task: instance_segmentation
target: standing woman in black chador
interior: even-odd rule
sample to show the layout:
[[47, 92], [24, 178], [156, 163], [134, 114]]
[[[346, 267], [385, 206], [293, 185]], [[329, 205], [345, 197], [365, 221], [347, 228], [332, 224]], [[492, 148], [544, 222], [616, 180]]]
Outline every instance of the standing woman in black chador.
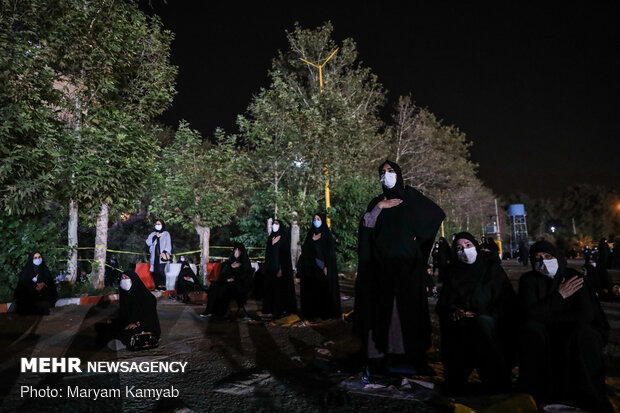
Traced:
[[436, 309], [439, 315], [441, 331], [441, 351], [445, 382], [442, 390], [449, 394], [463, 394], [470, 374], [475, 367], [487, 393], [509, 392], [511, 386], [510, 373], [511, 369], [506, 357], [504, 344], [509, 340], [503, 340], [502, 332], [509, 331], [511, 318], [510, 314], [516, 303], [516, 296], [505, 272], [499, 264], [480, 253], [480, 246], [473, 236], [466, 231], [456, 235], [452, 248], [453, 255]]
[[150, 254], [150, 262], [151, 266], [150, 270], [153, 274], [156, 289], [164, 291], [166, 290], [166, 270], [168, 267], [170, 260], [170, 255], [172, 251], [172, 247], [171, 238], [169, 232], [165, 230], [165, 225], [163, 220], [156, 220], [155, 223], [154, 232], [150, 233], [146, 240], [146, 243], [149, 248]]
[[521, 347], [519, 374], [519, 383], [522, 390], [533, 395], [537, 401], [573, 401], [577, 406], [593, 412], [609, 412], [613, 411], [606, 394], [603, 349], [607, 342], [610, 326], [587, 276], [583, 277], [578, 271], [567, 267], [565, 262], [552, 244], [546, 241], [537, 241], [530, 249], [530, 258], [533, 270], [522, 275], [519, 281], [519, 299], [524, 322], [520, 331]]
[[336, 260], [335, 242], [327, 223], [325, 214], [315, 214], [312, 223], [302, 247], [302, 252], [297, 264], [298, 278], [300, 278], [300, 288], [301, 310], [303, 316], [308, 319], [322, 318], [320, 319], [339, 318], [341, 315], [337, 265]]
[[124, 345], [129, 345], [132, 336], [139, 333], [144, 332], [150, 333], [158, 340], [161, 332], [157, 312], [157, 302], [155, 296], [148, 290], [139, 277], [132, 269], [122, 272], [119, 291], [119, 298], [120, 312], [119, 316], [120, 338]]
[[272, 225], [272, 231], [267, 240], [265, 255], [264, 273], [265, 277], [264, 283], [263, 314], [271, 314], [275, 319], [290, 313], [296, 313], [297, 309], [293, 275], [289, 232], [278, 219], [274, 219]]
[[29, 255], [28, 261], [20, 273], [17, 286], [14, 292], [14, 297], [17, 313], [24, 315], [29, 314], [49, 314], [49, 309], [54, 306], [57, 296], [56, 286], [48, 268], [44, 262], [40, 253], [37, 252]]
[[394, 360], [398, 363], [403, 362], [419, 372], [427, 370], [426, 353], [431, 344], [431, 328], [424, 274], [435, 236], [445, 215], [439, 206], [416, 190], [404, 185], [400, 166], [387, 160], [379, 168], [380, 181], [384, 192], [371, 201], [361, 221], [358, 238], [358, 251], [359, 259], [356, 283], [354, 331], [362, 340], [362, 356], [367, 357], [372, 364], [385, 362], [385, 355], [395, 355]]
[[205, 311], [199, 315], [203, 317], [213, 316], [220, 317], [225, 315], [231, 299], [235, 299], [240, 309], [245, 303], [252, 287], [253, 275], [253, 269], [247, 252], [243, 244], [236, 242], [233, 246], [233, 250], [227, 261], [225, 262], [217, 280], [211, 283], [209, 287], [208, 301]]

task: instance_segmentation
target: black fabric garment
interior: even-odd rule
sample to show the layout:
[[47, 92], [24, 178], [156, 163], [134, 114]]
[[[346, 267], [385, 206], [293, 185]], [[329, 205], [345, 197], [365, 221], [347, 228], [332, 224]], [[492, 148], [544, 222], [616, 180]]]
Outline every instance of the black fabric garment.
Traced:
[[116, 259], [112, 258], [108, 262], [105, 269], [104, 284], [106, 286], [111, 286], [117, 288], [119, 284], [121, 273], [120, 267]]
[[[218, 279], [211, 284], [208, 291], [208, 298], [207, 307], [204, 313], [219, 316], [224, 316], [228, 308], [231, 299], [235, 300], [238, 307], [244, 306], [252, 288], [253, 274], [253, 269], [245, 247], [239, 243], [233, 244], [233, 252], [224, 264]], [[239, 249], [240, 253], [239, 257], [234, 256], [234, 249]], [[232, 264], [240, 264], [235, 268]]]
[[[297, 275], [300, 280], [300, 290], [301, 312], [304, 317], [309, 319], [318, 318], [326, 319], [333, 318], [339, 318], [341, 314], [340, 297], [336, 256], [335, 241], [328, 227], [325, 214], [317, 214], [321, 219], [322, 225], [317, 229], [312, 225], [307, 233], [297, 265]], [[319, 233], [321, 238], [315, 241], [312, 237]], [[328, 268], [326, 275], [323, 268]]]
[[[182, 297], [185, 302], [190, 298], [188, 296], [189, 292], [196, 290], [196, 289], [201, 290], [202, 288], [199, 283], [197, 278], [188, 261], [181, 263], [182, 267], [178, 275], [175, 287], [177, 294]], [[190, 278], [190, 280], [186, 280], [185, 277]]]
[[439, 281], [443, 283], [445, 281], [446, 273], [447, 268], [450, 262], [451, 253], [451, 249], [449, 244], [444, 237], [440, 237], [438, 241], [438, 255]]
[[[475, 263], [467, 264], [458, 260], [454, 251], [452, 261], [448, 269], [448, 276], [438, 300], [436, 310], [439, 314], [442, 340], [441, 352], [444, 369], [445, 385], [443, 389], [448, 393], [460, 394], [464, 389], [471, 371], [476, 368], [486, 391], [490, 393], [510, 391], [510, 371], [511, 349], [507, 346], [514, 340], [509, 334], [516, 300], [516, 296], [508, 278], [502, 267], [493, 260], [488, 260], [484, 254], [478, 253]], [[480, 247], [470, 233], [460, 233], [456, 237], [451, 250], [456, 251], [456, 241], [461, 238], [470, 239], [479, 253]], [[459, 310], [475, 313], [475, 317], [453, 320], [453, 314]]]
[[605, 270], [610, 268], [610, 249], [607, 240], [603, 238], [599, 242], [598, 248], [598, 252], [597, 267], [601, 270]]
[[501, 259], [499, 255], [499, 247], [493, 238], [489, 236], [481, 246], [481, 250], [485, 250], [485, 254], [487, 255], [488, 259], [493, 260], [501, 264]]
[[[159, 339], [161, 333], [157, 310], [157, 301], [154, 295], [148, 290], [139, 277], [133, 270], [127, 270], [122, 273], [130, 277], [132, 283], [131, 288], [127, 291], [119, 287], [119, 319], [120, 325], [123, 329], [121, 339], [127, 346], [130, 336], [142, 332], [150, 332]], [[130, 324], [137, 324], [136, 328], [125, 330], [125, 327]]]
[[[30, 314], [49, 314], [49, 309], [54, 306], [57, 298], [56, 286], [48, 268], [44, 261], [38, 266], [34, 265], [33, 258], [36, 253], [31, 253], [18, 278], [18, 283], [14, 292], [14, 299], [16, 306], [16, 312], [23, 315]], [[44, 286], [37, 291], [37, 285], [44, 282]], [[32, 280], [36, 277], [36, 281]]]
[[[520, 371], [519, 383], [523, 390], [533, 394], [535, 398], [557, 400], [572, 400], [579, 406], [591, 411], [613, 411], [607, 399], [604, 379], [605, 373], [602, 350], [608, 340], [609, 324], [588, 278], [584, 279], [583, 287], [570, 297], [564, 299], [557, 290], [562, 281], [580, 275], [577, 271], [567, 268], [563, 260], [558, 259], [559, 267], [557, 274], [552, 278], [533, 270], [522, 275], [519, 282], [519, 300], [523, 318], [523, 322], [520, 333], [521, 340]], [[536, 254], [540, 251], [546, 252], [558, 258], [555, 247], [546, 241], [539, 241], [530, 248], [530, 257], [534, 269], [537, 265]]]
[[[274, 220], [280, 224], [279, 230], [270, 234], [267, 240], [265, 255], [264, 276], [263, 307], [262, 312], [265, 314], [273, 314], [276, 318], [289, 313], [296, 313], [297, 309], [291, 257], [289, 230], [280, 221]], [[273, 239], [279, 237], [281, 238], [273, 245]]]
[[523, 265], [523, 266], [527, 266], [529, 261], [529, 250], [528, 243], [525, 241], [520, 241], [519, 244], [519, 256]]
[[374, 198], [366, 208], [368, 213], [384, 198], [398, 198], [403, 201], [400, 205], [381, 210], [374, 228], [365, 228], [363, 217], [360, 223], [358, 235], [358, 272], [355, 289], [355, 317], [354, 332], [362, 341], [363, 353], [367, 354], [368, 335], [371, 330], [376, 349], [386, 354], [388, 343], [388, 336], [395, 300], [401, 327], [402, 337], [408, 361], [421, 367], [426, 364], [426, 351], [430, 346], [430, 337], [431, 329], [425, 285], [425, 268], [436, 233], [445, 215], [439, 206], [416, 190], [410, 187], [404, 187], [400, 168], [394, 163], [387, 161], [379, 168], [380, 175], [386, 162], [397, 172], [398, 180], [396, 186], [391, 189], [383, 188], [383, 194]]
[[609, 272], [605, 270], [600, 271], [595, 263], [586, 263], [583, 268], [585, 269], [588, 278], [594, 291], [601, 297], [607, 297], [611, 290], [612, 286], [612, 282], [609, 275]]
[[620, 269], [620, 238], [616, 238], [614, 242], [614, 245], [613, 252], [611, 255], [611, 263], [610, 268], [613, 269]]

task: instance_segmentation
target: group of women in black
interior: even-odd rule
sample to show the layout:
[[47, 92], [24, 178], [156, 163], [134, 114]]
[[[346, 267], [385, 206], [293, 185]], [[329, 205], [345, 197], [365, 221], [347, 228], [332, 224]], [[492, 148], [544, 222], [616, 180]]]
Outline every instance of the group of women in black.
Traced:
[[[468, 377], [476, 369], [486, 394], [511, 391], [511, 370], [518, 365], [519, 389], [533, 395], [537, 401], [564, 401], [595, 412], [609, 412], [613, 410], [606, 396], [603, 350], [609, 333], [609, 325], [588, 276], [568, 267], [553, 245], [539, 240], [528, 250], [532, 270], [521, 276], [516, 295], [495, 251], [479, 243], [469, 232], [454, 235], [451, 249], [444, 245], [441, 252], [450, 251], [449, 259], [440, 258], [442, 288], [436, 307], [440, 322], [441, 350], [445, 381], [441, 390], [454, 395], [468, 393]], [[426, 353], [431, 345], [431, 326], [425, 281], [425, 274], [436, 234], [445, 214], [435, 203], [413, 188], [405, 185], [398, 164], [386, 160], [378, 169], [383, 192], [370, 202], [359, 226], [354, 331], [361, 341], [361, 355], [369, 367], [418, 374], [429, 374]], [[307, 233], [297, 265], [297, 275], [300, 279], [301, 313], [307, 319], [327, 319], [341, 315], [335, 245], [324, 214], [316, 214]], [[275, 318], [297, 312], [289, 232], [277, 218], [272, 224], [265, 251], [263, 304], [262, 312]], [[120, 337], [125, 344], [137, 333], [147, 331], [158, 339], [160, 334], [155, 299], [134, 271], [124, 271], [120, 283]], [[245, 247], [236, 243], [231, 256], [225, 263], [219, 279], [210, 286], [209, 303], [204, 314], [224, 315], [232, 298], [243, 306], [251, 288], [253, 271]], [[55, 298], [55, 286], [39, 254], [35, 254], [23, 270], [15, 294], [18, 312], [43, 312]], [[189, 275], [184, 268], [179, 276]]]
[[[464, 232], [454, 236], [449, 260], [438, 259], [440, 244], [437, 245], [437, 262], [442, 264], [442, 289], [436, 307], [440, 322], [441, 352], [445, 380], [441, 391], [454, 395], [469, 393], [468, 379], [473, 370], [477, 371], [485, 393], [501, 393], [511, 391], [511, 370], [518, 365], [518, 388], [533, 395], [538, 402], [565, 402], [596, 412], [613, 412], [606, 395], [603, 350], [610, 327], [588, 277], [568, 267], [553, 245], [545, 241], [536, 242], [529, 250], [532, 270], [521, 276], [517, 296], [503, 269], [496, 250], [487, 243], [481, 246], [471, 234]], [[429, 373], [425, 353], [431, 347], [430, 322], [424, 279], [427, 260], [440, 224], [445, 216], [440, 208], [413, 188], [405, 186], [399, 166], [386, 160], [378, 170], [384, 192], [371, 201], [360, 223], [358, 248], [359, 260], [356, 287], [354, 330], [362, 344], [362, 355], [367, 367], [364, 372], [405, 371], [421, 374]]]

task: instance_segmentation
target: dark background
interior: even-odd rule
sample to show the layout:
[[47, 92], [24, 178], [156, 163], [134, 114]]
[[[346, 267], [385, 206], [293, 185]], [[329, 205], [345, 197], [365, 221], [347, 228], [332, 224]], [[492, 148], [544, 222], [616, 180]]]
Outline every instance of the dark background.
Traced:
[[165, 26], [176, 34], [172, 52], [173, 63], [179, 66], [178, 93], [172, 106], [161, 119], [173, 127], [183, 118], [209, 138], [218, 125], [229, 132], [236, 132], [235, 117], [243, 112], [260, 87], [268, 85], [267, 72], [278, 49], [287, 49], [285, 32], [297, 21], [305, 28], [314, 28], [329, 20], [334, 24], [334, 37], [337, 43], [350, 36], [356, 41], [361, 61], [372, 69], [389, 92], [384, 118], [388, 121], [391, 108], [400, 95], [411, 94], [418, 104], [427, 107], [446, 123], [457, 125], [474, 144], [471, 150], [473, 161], [479, 164], [479, 176], [496, 192], [505, 195], [521, 191], [537, 196], [555, 196], [572, 183], [600, 184], [619, 189], [618, 155], [620, 151], [618, 135], [620, 108], [618, 103], [620, 64], [619, 10], [617, 3], [595, 6], [557, 4], [496, 4], [492, 6], [471, 2], [431, 4], [411, 2], [404, 6], [339, 2], [259, 3], [174, 1], [141, 2], [142, 10], [161, 15]]

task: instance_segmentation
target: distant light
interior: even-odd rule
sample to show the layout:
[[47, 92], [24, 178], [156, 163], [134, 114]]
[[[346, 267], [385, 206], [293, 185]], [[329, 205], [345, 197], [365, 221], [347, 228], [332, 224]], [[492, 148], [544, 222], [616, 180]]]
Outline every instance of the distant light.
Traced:
[[555, 232], [556, 228], [556, 227], [553, 226], [549, 229], [551, 229], [551, 232]]

